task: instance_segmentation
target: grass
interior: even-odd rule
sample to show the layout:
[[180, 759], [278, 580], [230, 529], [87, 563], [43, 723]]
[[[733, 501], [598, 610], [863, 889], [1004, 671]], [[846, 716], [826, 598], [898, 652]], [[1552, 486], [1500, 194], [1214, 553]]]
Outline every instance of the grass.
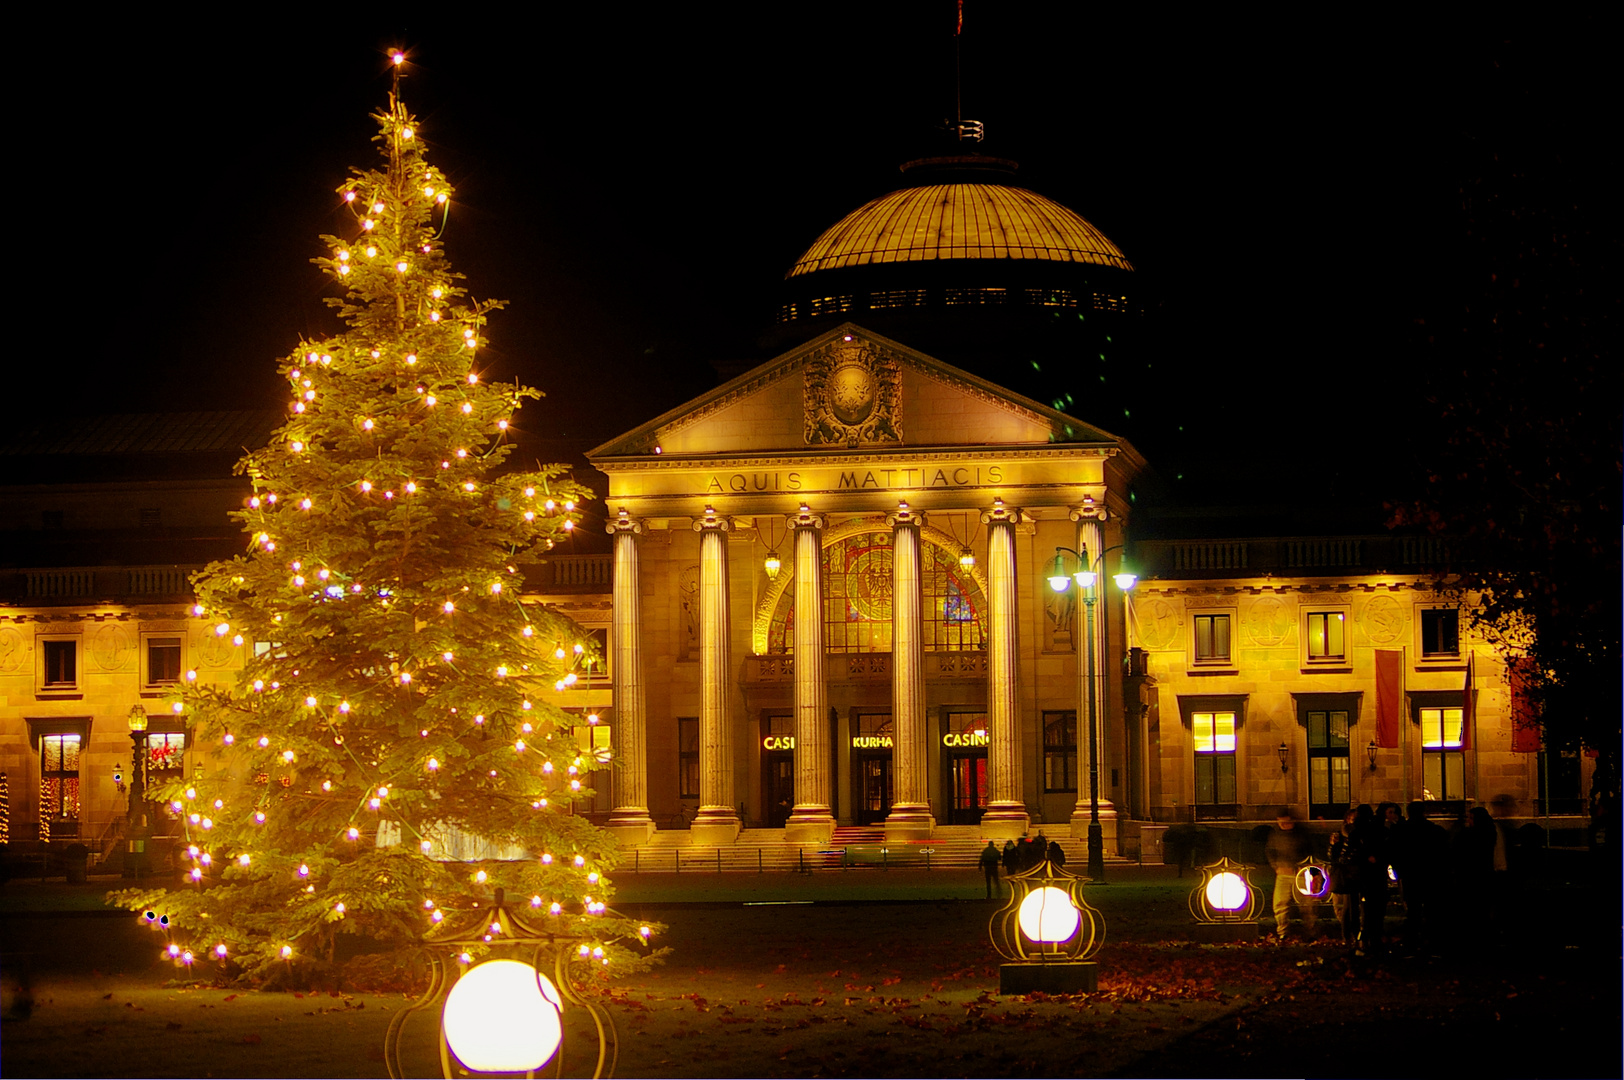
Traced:
[[[879, 871], [794, 875], [625, 875], [618, 907], [669, 923], [670, 962], [615, 984], [604, 1000], [619, 1034], [620, 1076], [1402, 1075], [1437, 1070], [1554, 1075], [1618, 1075], [1618, 912], [1606, 890], [1529, 891], [1528, 896], [1559, 904], [1563, 919], [1537, 920], [1536, 934], [1476, 942], [1458, 954], [1360, 966], [1335, 945], [1193, 944], [1185, 898], [1196, 881], [1161, 868], [1114, 871], [1112, 882], [1086, 891], [1109, 925], [1098, 994], [1052, 999], [1001, 997], [985, 925], [993, 910], [977, 873]], [[382, 1040], [390, 1015], [407, 1003], [399, 994], [292, 995], [164, 985], [174, 970], [155, 962], [155, 939], [130, 918], [36, 916], [3, 919], [0, 936], [6, 987], [3, 1063], [6, 1076], [383, 1076]], [[412, 1075], [438, 1075], [433, 1017], [420, 1014], [406, 1028], [406, 1062]], [[12, 1014], [19, 975], [31, 980], [34, 1008], [26, 1021]], [[575, 1029], [566, 1073], [589, 1071], [585, 1033]]]

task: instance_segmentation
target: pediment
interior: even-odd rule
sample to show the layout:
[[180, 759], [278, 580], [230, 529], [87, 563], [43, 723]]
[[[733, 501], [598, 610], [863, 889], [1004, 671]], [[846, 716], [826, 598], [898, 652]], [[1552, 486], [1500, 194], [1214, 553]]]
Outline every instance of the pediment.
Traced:
[[589, 452], [589, 460], [652, 456], [750, 456], [827, 451], [1039, 446], [1057, 443], [1120, 445], [1118, 437], [906, 346], [848, 323], [782, 354], [735, 379]]

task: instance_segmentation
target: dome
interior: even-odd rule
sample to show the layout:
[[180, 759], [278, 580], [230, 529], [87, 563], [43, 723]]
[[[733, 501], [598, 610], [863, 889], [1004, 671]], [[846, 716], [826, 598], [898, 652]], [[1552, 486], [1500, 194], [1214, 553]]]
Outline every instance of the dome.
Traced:
[[857, 209], [821, 235], [788, 271], [786, 278], [842, 268], [943, 260], [1003, 259], [1085, 264], [1131, 271], [1134, 267], [1105, 235], [1071, 209], [1026, 189], [990, 183], [948, 183], [906, 188], [882, 196]]

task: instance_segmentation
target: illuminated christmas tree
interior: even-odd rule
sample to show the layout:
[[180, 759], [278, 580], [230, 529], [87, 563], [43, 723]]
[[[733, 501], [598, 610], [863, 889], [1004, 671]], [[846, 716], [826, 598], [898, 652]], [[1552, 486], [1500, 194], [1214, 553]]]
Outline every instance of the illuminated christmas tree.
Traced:
[[331, 255], [313, 260], [345, 290], [331, 300], [348, 328], [331, 338], [306, 342], [280, 366], [292, 396], [288, 422], [237, 467], [253, 481], [253, 495], [236, 515], [249, 537], [247, 554], [196, 575], [197, 616], [245, 658], [237, 686], [201, 686], [192, 671], [175, 711], [188, 716], [195, 748], [211, 747], [222, 765], [154, 792], [182, 822], [185, 888], [115, 893], [123, 907], [165, 913], [177, 950], [256, 978], [309, 975], [332, 963], [336, 934], [358, 933], [405, 948], [442, 920], [490, 904], [497, 887], [559, 933], [580, 936], [594, 964], [638, 965], [648, 930], [605, 911], [615, 841], [571, 811], [591, 766], [575, 727], [598, 719], [566, 713], [554, 703], [594, 658], [587, 633], [557, 613], [521, 602], [518, 562], [550, 548], [576, 525], [585, 490], [559, 465], [525, 473], [504, 470], [514, 413], [536, 390], [489, 384], [479, 374], [486, 319], [501, 303], [468, 299], [440, 246], [452, 193], [442, 173], [426, 162], [415, 124], [400, 102], [396, 85], [378, 122], [383, 168], [355, 172], [338, 190], [356, 220], [346, 236], [324, 236]]

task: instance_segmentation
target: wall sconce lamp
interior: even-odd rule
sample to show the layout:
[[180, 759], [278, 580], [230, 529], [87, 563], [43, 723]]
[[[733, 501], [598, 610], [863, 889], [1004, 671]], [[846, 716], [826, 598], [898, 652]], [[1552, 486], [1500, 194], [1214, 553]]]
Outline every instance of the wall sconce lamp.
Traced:
[[1280, 763], [1282, 774], [1287, 773], [1290, 754], [1290, 748], [1284, 741], [1278, 747], [1277, 752]]
[[1369, 742], [1366, 748], [1369, 771], [1374, 772], [1377, 770], [1377, 762], [1376, 762], [1378, 746], [1373, 737]]

